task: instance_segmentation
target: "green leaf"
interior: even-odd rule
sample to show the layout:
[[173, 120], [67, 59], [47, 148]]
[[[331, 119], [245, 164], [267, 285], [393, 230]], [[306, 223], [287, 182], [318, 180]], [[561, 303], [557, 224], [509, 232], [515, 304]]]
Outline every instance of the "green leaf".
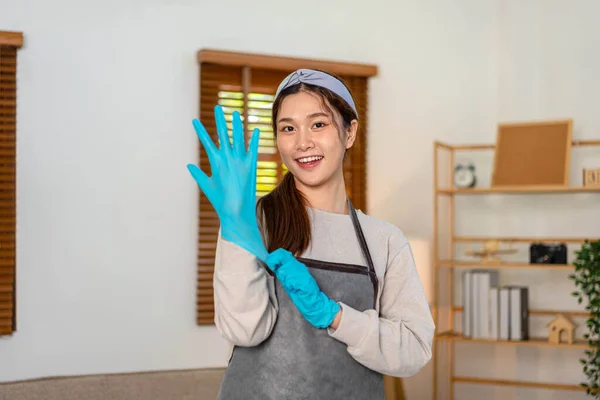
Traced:
[[583, 372], [588, 381], [581, 384], [586, 390], [587, 394], [593, 394], [595, 398], [600, 398], [599, 382], [600, 378], [600, 285], [600, 241], [593, 241], [585, 240], [580, 249], [574, 252], [576, 256], [572, 263], [575, 267], [575, 273], [570, 274], [568, 278], [574, 282], [575, 290], [571, 291], [571, 296], [577, 299], [578, 304], [585, 303], [585, 310], [589, 312], [590, 316], [585, 323], [589, 331], [583, 335], [592, 350], [585, 350], [586, 357], [579, 360], [583, 367]]

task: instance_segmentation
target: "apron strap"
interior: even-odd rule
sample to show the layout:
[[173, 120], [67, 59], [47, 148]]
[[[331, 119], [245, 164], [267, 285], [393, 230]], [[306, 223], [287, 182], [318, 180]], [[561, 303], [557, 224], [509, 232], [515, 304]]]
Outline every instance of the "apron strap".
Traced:
[[355, 230], [358, 239], [364, 256], [366, 260], [369, 270], [371, 273], [375, 274], [375, 270], [373, 262], [361, 227], [354, 207], [349, 198], [347, 199], [349, 207], [352, 220]]

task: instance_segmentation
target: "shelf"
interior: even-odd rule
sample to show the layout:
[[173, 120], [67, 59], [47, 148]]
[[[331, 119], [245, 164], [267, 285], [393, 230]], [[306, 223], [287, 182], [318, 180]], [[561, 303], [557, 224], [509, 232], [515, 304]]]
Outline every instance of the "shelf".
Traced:
[[555, 390], [582, 391], [586, 391], [585, 387], [578, 385], [574, 385], [538, 382], [533, 382], [513, 380], [491, 379], [460, 376], [453, 376], [451, 381], [455, 382], [479, 384], [490, 385], [503, 386], [520, 387], [537, 388]]
[[517, 194], [521, 193], [526, 194], [533, 194], [538, 193], [542, 194], [555, 193], [600, 193], [600, 187], [586, 186], [564, 186], [542, 185], [539, 186], [532, 185], [528, 186], [522, 186], [490, 187], [480, 187], [460, 189], [458, 188], [436, 189], [436, 193], [443, 195], [455, 195], [453, 194], [464, 195], [491, 194]]
[[465, 268], [488, 269], [496, 269], [509, 268], [513, 269], [520, 268], [546, 269], [563, 270], [574, 270], [574, 265], [556, 264], [537, 264], [513, 262], [491, 262], [483, 263], [452, 260], [441, 260], [436, 263], [437, 268], [452, 268], [456, 267]]
[[576, 243], [583, 244], [586, 240], [593, 241], [600, 240], [600, 238], [586, 237], [588, 238], [582, 237], [505, 237], [483, 236], [455, 236], [451, 239], [455, 242], [486, 242], [492, 240], [496, 240], [501, 242], [518, 243], [557, 243], [561, 242], [570, 243]]
[[[494, 150], [496, 147], [496, 145], [491, 143], [487, 144], [483, 143], [477, 144], [466, 144], [454, 145], [446, 143], [439, 141], [434, 141], [434, 146], [437, 147], [444, 148], [448, 150], [460, 151], [471, 150]], [[595, 146], [600, 146], [600, 140], [573, 140], [571, 144], [572, 147]]]
[[521, 346], [537, 346], [565, 348], [574, 348], [589, 349], [590, 346], [586, 340], [577, 340], [572, 344], [564, 343], [556, 344], [548, 342], [547, 338], [532, 338], [528, 340], [521, 341], [503, 340], [481, 339], [466, 338], [459, 333], [451, 332], [444, 332], [435, 336], [439, 340], [443, 340], [457, 342], [479, 343], [490, 344], [516, 345]]
[[[588, 318], [590, 316], [589, 312], [585, 311], [575, 311], [553, 310], [529, 309], [528, 311], [529, 315], [536, 316], [550, 316], [554, 317], [558, 314], [562, 314], [573, 318], [578, 317]], [[453, 307], [452, 310], [454, 312], [463, 312], [463, 307]]]

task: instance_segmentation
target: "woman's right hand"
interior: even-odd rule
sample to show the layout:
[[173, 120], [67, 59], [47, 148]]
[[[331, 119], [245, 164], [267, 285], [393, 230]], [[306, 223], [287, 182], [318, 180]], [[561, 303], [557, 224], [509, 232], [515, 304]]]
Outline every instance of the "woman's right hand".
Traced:
[[188, 164], [188, 170], [210, 202], [217, 213], [221, 224], [221, 233], [223, 238], [240, 246], [253, 254], [264, 262], [268, 254], [258, 228], [256, 213], [256, 176], [258, 153], [259, 129], [254, 129], [248, 150], [245, 145], [244, 130], [240, 115], [237, 111], [233, 113], [232, 131], [233, 146], [230, 142], [225, 117], [221, 106], [216, 106], [214, 112], [220, 148], [216, 147], [201, 122], [194, 118], [193, 124], [197, 134], [208, 156], [213, 176], [209, 177], [197, 166], [192, 164]]
[[310, 324], [317, 328], [327, 328], [333, 323], [336, 317], [341, 310], [341, 306], [321, 291], [316, 281], [305, 264], [297, 260], [290, 251], [280, 248], [268, 255], [266, 263], [280, 281], [286, 292], [299, 311]]

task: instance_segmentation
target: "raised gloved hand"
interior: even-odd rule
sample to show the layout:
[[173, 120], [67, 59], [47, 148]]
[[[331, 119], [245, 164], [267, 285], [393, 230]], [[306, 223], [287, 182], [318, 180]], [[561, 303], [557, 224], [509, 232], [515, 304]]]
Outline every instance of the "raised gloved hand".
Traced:
[[267, 258], [266, 263], [275, 274], [280, 281], [286, 292], [301, 313], [309, 323], [318, 328], [327, 328], [333, 321], [340, 309], [340, 305], [326, 296], [320, 289], [305, 264], [301, 263], [287, 250], [280, 248], [269, 254]]
[[212, 173], [210, 178], [196, 165], [188, 164], [189, 171], [214, 208], [220, 220], [222, 237], [240, 246], [253, 254], [264, 262], [268, 254], [261, 237], [257, 222], [256, 211], [256, 172], [257, 166], [259, 130], [254, 129], [248, 149], [246, 152], [243, 126], [239, 112], [234, 112], [232, 126], [233, 146], [230, 142], [225, 117], [221, 107], [216, 105], [214, 112], [220, 147], [216, 147], [201, 122], [195, 119], [193, 124], [197, 134], [208, 155]]

